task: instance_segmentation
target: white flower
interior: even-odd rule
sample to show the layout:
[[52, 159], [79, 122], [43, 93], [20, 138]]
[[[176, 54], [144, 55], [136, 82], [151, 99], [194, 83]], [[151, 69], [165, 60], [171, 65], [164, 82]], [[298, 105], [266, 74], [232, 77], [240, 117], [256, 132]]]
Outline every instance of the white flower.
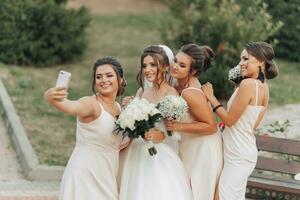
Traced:
[[240, 65], [238, 65], [233, 68], [229, 70], [228, 75], [228, 80], [233, 80], [237, 79], [237, 78], [242, 76], [241, 72], [241, 68]]
[[134, 129], [135, 131], [135, 126], [134, 126], [136, 121], [141, 121], [143, 120], [148, 121], [149, 119], [149, 115], [152, 116], [161, 112], [157, 109], [156, 109], [155, 105], [148, 102], [148, 100], [135, 98], [121, 113], [117, 121], [117, 125], [119, 125], [124, 131], [127, 127], [128, 128], [133, 131]]
[[153, 115], [157, 114], [161, 112], [156, 108], [153, 108], [150, 112], [150, 116], [155, 116]]
[[300, 172], [296, 174], [294, 178], [296, 180], [300, 181]]
[[172, 118], [177, 120], [181, 120], [186, 114], [188, 110], [188, 106], [186, 102], [182, 97], [173, 95], [167, 95], [159, 102], [158, 107], [159, 110], [164, 118]]

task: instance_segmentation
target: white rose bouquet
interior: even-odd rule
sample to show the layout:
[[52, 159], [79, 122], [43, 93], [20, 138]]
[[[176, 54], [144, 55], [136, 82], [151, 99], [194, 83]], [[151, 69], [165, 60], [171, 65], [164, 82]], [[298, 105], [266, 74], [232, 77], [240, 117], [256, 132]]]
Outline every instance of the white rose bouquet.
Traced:
[[[135, 98], [135, 99], [131, 101], [129, 105], [121, 112], [117, 119], [116, 124], [117, 128], [116, 129], [117, 133], [122, 133], [123, 137], [127, 136], [132, 139], [140, 137], [144, 138], [146, 132], [155, 127], [155, 123], [159, 121], [162, 116], [159, 110], [155, 106], [154, 104], [148, 102], [148, 100]], [[148, 149], [151, 156], [155, 155], [157, 152], [151, 140], [150, 143], [152, 147]]]
[[[167, 95], [158, 103], [157, 107], [161, 114], [163, 118], [168, 119], [172, 119], [178, 121], [179, 121], [185, 117], [188, 111], [188, 106], [186, 101], [180, 96], [171, 95]], [[171, 131], [167, 131], [168, 136], [172, 136], [172, 132]]]

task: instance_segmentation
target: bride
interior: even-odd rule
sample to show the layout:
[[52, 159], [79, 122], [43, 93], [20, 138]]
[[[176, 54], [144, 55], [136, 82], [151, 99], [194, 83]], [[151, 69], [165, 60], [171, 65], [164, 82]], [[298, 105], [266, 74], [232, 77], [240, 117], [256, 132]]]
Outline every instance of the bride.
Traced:
[[[163, 132], [153, 129], [145, 134], [145, 139], [140, 138], [133, 140], [128, 148], [126, 157], [124, 160], [121, 178], [120, 191], [119, 200], [164, 200], [168, 199], [185, 200], [193, 200], [189, 179], [185, 171], [183, 164], [178, 155], [178, 140], [174, 135], [165, 137]], [[138, 83], [141, 87], [137, 92], [136, 97], [143, 98], [156, 105], [161, 99], [167, 95], [178, 95], [177, 91], [169, 85], [166, 79], [167, 72], [167, 68], [174, 57], [171, 50], [167, 47], [162, 45], [155, 45], [144, 48], [141, 58], [141, 69], [137, 76]], [[148, 151], [149, 145], [147, 144], [150, 140], [156, 143], [157, 154], [151, 157]], [[127, 105], [131, 97], [124, 97], [123, 104]], [[148, 86], [144, 83], [147, 82]]]

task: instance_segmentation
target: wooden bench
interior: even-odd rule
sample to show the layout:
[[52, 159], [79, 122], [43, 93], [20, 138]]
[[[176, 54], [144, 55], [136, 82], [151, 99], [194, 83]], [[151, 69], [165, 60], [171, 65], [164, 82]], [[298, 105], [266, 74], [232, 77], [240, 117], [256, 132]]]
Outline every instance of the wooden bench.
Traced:
[[[275, 153], [279, 153], [275, 159], [274, 156], [265, 156], [269, 153], [260, 153], [257, 163], [255, 170], [251, 176], [248, 181], [247, 188], [246, 197], [251, 199], [278, 200], [300, 200], [300, 181], [295, 180], [294, 177], [297, 173], [300, 173], [300, 141], [285, 139], [278, 138], [267, 136], [256, 136], [257, 142], [257, 146], [260, 152], [263, 151]], [[299, 156], [295, 159], [288, 159], [289, 156]], [[280, 173], [280, 176], [276, 176], [276, 173]], [[284, 159], [279, 158], [278, 155], [283, 158]]]

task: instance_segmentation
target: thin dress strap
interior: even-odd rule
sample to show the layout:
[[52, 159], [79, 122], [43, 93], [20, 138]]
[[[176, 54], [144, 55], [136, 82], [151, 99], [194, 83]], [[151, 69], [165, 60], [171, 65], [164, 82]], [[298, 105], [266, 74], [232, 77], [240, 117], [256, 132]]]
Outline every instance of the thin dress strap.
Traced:
[[101, 110], [101, 113], [99, 117], [101, 116], [103, 112], [107, 112], [106, 111], [100, 101], [97, 100], [97, 102]]
[[256, 87], [256, 95], [255, 104], [257, 107], [258, 101], [258, 84], [256, 80], [255, 79]]

